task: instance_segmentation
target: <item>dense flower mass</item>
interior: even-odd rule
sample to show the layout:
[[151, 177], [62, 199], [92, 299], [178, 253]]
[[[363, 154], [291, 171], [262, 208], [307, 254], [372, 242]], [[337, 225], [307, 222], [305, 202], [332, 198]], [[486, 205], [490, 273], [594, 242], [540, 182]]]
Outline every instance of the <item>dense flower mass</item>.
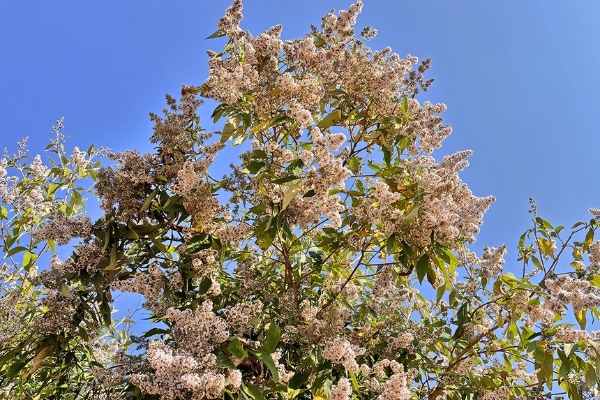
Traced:
[[[0, 159], [0, 236], [5, 256], [0, 275], [0, 398], [184, 400], [224, 399], [515, 400], [551, 398], [559, 391], [574, 399], [599, 398], [600, 333], [590, 331], [591, 319], [600, 316], [600, 241], [593, 239], [600, 222], [600, 210], [590, 209], [592, 220], [574, 225], [569, 235], [540, 217], [532, 201], [533, 225], [519, 240], [519, 267], [507, 261], [507, 246], [485, 247], [480, 255], [470, 250], [494, 197], [476, 197], [458, 175], [468, 164], [469, 150], [435, 159], [434, 153], [453, 130], [440, 117], [447, 105], [418, 100], [433, 82], [424, 78], [431, 61], [397, 55], [390, 48], [371, 50], [365, 42], [378, 32], [367, 26], [358, 37], [354, 28], [363, 5], [360, 1], [337, 13], [331, 11], [305, 37], [285, 41], [281, 24], [255, 36], [241, 28], [243, 2], [236, 0], [219, 21], [213, 37], [227, 40], [221, 52], [209, 52], [209, 76], [201, 86], [183, 86], [180, 102], [168, 95], [163, 117], [152, 113], [154, 154], [142, 154], [134, 150], [114, 154], [98, 149], [65, 151], [61, 119], [49, 150], [55, 155], [46, 166], [42, 156], [29, 157], [22, 142], [18, 154]], [[81, 181], [91, 180], [103, 214], [95, 223], [86, 215]], [[202, 129], [198, 110], [204, 98], [218, 102], [211, 116], [217, 130], [213, 134]], [[124, 298], [140, 305], [119, 321], [113, 307]], [[240, 150], [238, 160], [220, 156], [229, 144]], [[103, 167], [93, 158], [106, 155], [113, 165]], [[77, 240], [70, 255], [62, 251]]]

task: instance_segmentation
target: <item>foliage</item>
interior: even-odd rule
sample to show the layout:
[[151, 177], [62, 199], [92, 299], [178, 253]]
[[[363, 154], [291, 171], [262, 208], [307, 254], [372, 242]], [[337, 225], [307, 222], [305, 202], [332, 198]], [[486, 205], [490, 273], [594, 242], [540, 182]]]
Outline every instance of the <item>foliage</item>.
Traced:
[[[430, 60], [418, 64], [415, 57], [402, 58], [388, 49], [373, 51], [364, 43], [377, 32], [368, 27], [358, 37], [352, 27], [363, 5], [359, 2], [337, 15], [331, 12], [304, 38], [283, 42], [279, 25], [256, 37], [239, 28], [242, 4], [236, 0], [220, 21], [213, 37], [228, 40], [221, 52], [209, 52], [209, 77], [203, 85], [183, 88], [180, 102], [168, 96], [164, 116], [153, 115], [155, 153], [88, 151], [67, 156], [58, 124], [56, 140], [49, 146], [51, 167], [45, 168], [37, 155], [29, 165], [24, 147], [0, 163], [1, 233], [5, 261], [0, 302], [0, 394], [7, 398], [94, 399], [284, 399], [542, 399], [563, 391], [571, 400], [597, 396], [600, 368], [598, 335], [588, 332], [588, 318], [597, 318], [600, 301], [600, 241], [594, 241], [600, 212], [592, 208], [593, 218], [565, 230], [539, 217], [532, 202], [533, 227], [520, 238], [518, 249], [523, 266], [520, 276], [503, 269], [505, 248], [487, 248], [480, 257], [469, 251], [493, 197], [475, 197], [457, 175], [467, 164], [468, 151], [447, 156], [437, 163], [430, 155], [452, 131], [442, 120], [443, 104], [420, 103], [416, 97], [433, 82], [423, 79]], [[130, 322], [112, 319], [112, 301], [120, 292], [141, 293], [152, 319], [136, 323], [142, 334], [135, 336], [126, 328]], [[202, 129], [197, 111], [203, 97], [219, 102], [211, 117], [220, 130], [212, 134]], [[86, 216], [83, 184], [93, 182], [103, 215], [94, 223]], [[223, 175], [216, 158], [229, 143], [239, 148], [239, 160]], [[96, 157], [107, 155], [115, 164], [102, 168]], [[73, 254], [65, 258], [56, 246], [72, 246]]]

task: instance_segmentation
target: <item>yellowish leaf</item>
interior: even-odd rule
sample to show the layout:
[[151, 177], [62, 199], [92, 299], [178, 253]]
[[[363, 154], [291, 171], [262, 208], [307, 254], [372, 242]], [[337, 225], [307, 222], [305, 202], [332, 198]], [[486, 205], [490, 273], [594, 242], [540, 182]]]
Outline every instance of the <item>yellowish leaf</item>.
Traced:
[[282, 204], [282, 211], [286, 209], [290, 203], [302, 190], [302, 189], [296, 186], [293, 186], [288, 188], [284, 196]]

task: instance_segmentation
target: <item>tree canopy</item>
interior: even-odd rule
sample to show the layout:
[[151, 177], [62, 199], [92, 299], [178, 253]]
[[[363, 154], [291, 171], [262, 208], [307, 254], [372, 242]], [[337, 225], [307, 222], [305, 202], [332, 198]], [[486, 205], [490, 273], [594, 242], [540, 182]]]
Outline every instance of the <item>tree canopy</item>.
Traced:
[[[59, 120], [44, 164], [41, 156], [29, 157], [23, 140], [16, 154], [6, 153], [0, 164], [0, 235], [4, 256], [0, 304], [0, 396], [10, 399], [369, 399], [525, 400], [565, 396], [573, 400], [597, 397], [600, 378], [599, 335], [588, 330], [600, 307], [600, 241], [594, 241], [600, 210], [591, 209], [592, 218], [567, 229], [540, 218], [532, 200], [532, 227], [519, 238], [519, 267], [504, 268], [506, 247], [486, 247], [481, 256], [469, 251], [494, 197], [476, 197], [459, 177], [471, 152], [463, 151], [435, 160], [432, 154], [452, 131], [440, 116], [447, 106], [420, 100], [434, 80], [425, 77], [431, 61], [370, 48], [365, 44], [378, 33], [369, 26], [357, 34], [354, 27], [363, 5], [360, 1], [337, 13], [330, 12], [304, 38], [282, 41], [280, 24], [255, 37], [240, 27], [242, 2], [234, 0], [210, 39], [225, 38], [223, 50], [209, 52], [209, 76], [203, 84], [182, 88], [179, 101], [169, 95], [163, 115], [152, 114], [154, 153], [112, 153], [103, 148], [67, 151]], [[114, 319], [113, 298], [130, 294], [142, 294], [150, 320]], [[202, 127], [198, 111], [206, 98], [217, 102], [211, 117], [218, 130], [211, 133]], [[87, 214], [85, 196], [97, 196], [102, 215], [94, 223]], [[239, 150], [237, 160], [218, 158], [227, 145]]]

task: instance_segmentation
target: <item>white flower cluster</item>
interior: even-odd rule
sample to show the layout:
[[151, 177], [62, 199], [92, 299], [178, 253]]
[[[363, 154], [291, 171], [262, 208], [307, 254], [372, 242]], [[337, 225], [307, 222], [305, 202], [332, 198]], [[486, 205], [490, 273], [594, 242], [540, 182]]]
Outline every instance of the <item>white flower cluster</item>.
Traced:
[[529, 366], [527, 362], [519, 362], [513, 369], [514, 379], [521, 380], [527, 384], [534, 385], [538, 384], [538, 379], [537, 374], [533, 371], [528, 373], [528, 368]]
[[159, 395], [167, 399], [188, 398], [196, 400], [207, 399], [216, 399], [221, 397], [226, 387], [230, 387], [232, 391], [237, 391], [241, 384], [241, 374], [238, 370], [230, 372], [229, 379], [223, 374], [218, 372], [217, 360], [213, 350], [227, 340], [229, 336], [226, 321], [214, 314], [213, 309], [213, 304], [210, 300], [206, 300], [194, 311], [187, 309], [182, 311], [174, 308], [169, 308], [166, 313], [167, 318], [175, 324], [173, 335], [176, 343], [168, 344], [158, 341], [151, 341], [147, 353], [147, 361], [154, 371], [153, 373], [140, 373], [132, 375], [130, 381], [146, 393]]
[[359, 366], [356, 360], [357, 355], [361, 354], [360, 348], [351, 344], [346, 338], [337, 338], [327, 342], [322, 353], [324, 358], [329, 360], [336, 364], [339, 364], [343, 365], [345, 369], [356, 374], [359, 370]]
[[589, 246], [589, 258], [590, 262], [589, 271], [597, 273], [600, 269], [600, 241], [595, 242]]
[[101, 206], [104, 211], [109, 212], [114, 208], [117, 208], [120, 215], [125, 218], [138, 214], [147, 194], [144, 189], [148, 188], [155, 181], [157, 168], [159, 161], [157, 156], [149, 154], [141, 154], [136, 151], [129, 150], [122, 153], [110, 154], [109, 158], [113, 159], [117, 163], [116, 167], [102, 169], [98, 175], [98, 179], [95, 185], [98, 195], [101, 199]]
[[215, 233], [219, 238], [222, 242], [228, 242], [232, 244], [236, 244], [248, 239], [249, 235], [253, 232], [253, 227], [249, 225], [244, 223], [236, 225], [230, 223], [228, 224], [224, 224], [215, 230]]
[[320, 222], [322, 214], [326, 216], [335, 228], [339, 228], [341, 224], [341, 218], [340, 213], [346, 209], [338, 195], [330, 195], [329, 191], [335, 188], [344, 189], [346, 180], [353, 174], [343, 164], [343, 160], [335, 156], [332, 152], [337, 150], [345, 141], [345, 134], [323, 134], [319, 128], [314, 127], [311, 131], [314, 146], [311, 151], [303, 151], [302, 157], [308, 157], [303, 154], [312, 154], [318, 163], [317, 167], [312, 166], [308, 169], [302, 189], [305, 194], [313, 190], [315, 195], [311, 197], [297, 197], [290, 206], [290, 213], [302, 227]]
[[228, 330], [227, 322], [223, 319], [215, 315], [213, 311], [213, 304], [211, 300], [206, 300], [194, 311], [187, 309], [182, 311], [177, 309], [171, 308], [167, 310], [167, 318], [175, 323], [174, 336], [179, 346], [180, 346], [194, 355], [203, 356], [213, 351], [214, 347], [223, 343], [227, 340], [230, 334]]
[[376, 223], [381, 222], [386, 223], [391, 226], [391, 223], [402, 221], [404, 214], [402, 210], [393, 206], [392, 205], [400, 199], [402, 193], [390, 191], [389, 186], [385, 181], [378, 179], [373, 183], [373, 179], [367, 179], [365, 183], [373, 185], [374, 189], [372, 197], [368, 198], [361, 204], [353, 208], [352, 213], [369, 221]]
[[[147, 361], [155, 373], [140, 373], [132, 374], [130, 381], [145, 393], [158, 395], [162, 398], [172, 400], [186, 398], [195, 400], [220, 398], [226, 386], [226, 380], [225, 375], [211, 371], [216, 368], [215, 358], [206, 357], [200, 361], [189, 353], [181, 349], [176, 349], [160, 341], [150, 341], [146, 354]], [[235, 376], [231, 383], [235, 391], [240, 387], [233, 385], [238, 383]]]
[[18, 182], [18, 178], [15, 176], [8, 176], [7, 178], [8, 172], [7, 168], [8, 166], [8, 161], [5, 157], [0, 160], [0, 196], [4, 204], [10, 204], [14, 202], [17, 198], [19, 194], [14, 186]]
[[177, 173], [177, 182], [170, 187], [174, 193], [181, 195], [184, 199], [184, 205], [186, 209], [202, 229], [208, 233], [213, 233], [217, 227], [221, 226], [212, 222], [215, 217], [225, 210], [220, 205], [218, 198], [212, 195], [211, 186], [207, 181], [208, 168], [213, 162], [221, 146], [218, 142], [214, 144], [202, 147], [201, 151], [205, 158], [193, 162], [188, 160], [183, 164], [183, 168]]
[[414, 335], [410, 332], [405, 332], [390, 341], [390, 347], [396, 351], [405, 349], [409, 349], [409, 350], [413, 348]]
[[462, 170], [467, 164], [465, 158], [471, 155], [471, 151], [463, 151], [444, 158], [441, 162], [436, 164], [433, 158], [425, 156], [405, 161], [405, 166], [415, 180], [419, 183], [426, 193], [419, 213], [421, 217], [415, 224], [411, 225], [411, 234], [422, 241], [430, 241], [431, 231], [435, 232], [436, 240], [455, 247], [462, 242], [473, 243], [483, 221], [483, 215], [495, 200], [494, 196], [482, 197], [475, 197], [464, 182], [458, 177], [458, 171]]
[[475, 363], [472, 359], [468, 358], [461, 361], [453, 368], [453, 372], [460, 376], [468, 376], [472, 371], [476, 364]]
[[578, 279], [574, 279], [567, 275], [561, 275], [551, 279], [547, 279], [545, 283], [551, 294], [563, 304], [566, 305], [571, 304], [575, 313], [576, 313], [583, 309], [594, 308], [600, 306], [600, 296], [597, 289], [592, 287], [589, 281]]
[[52, 213], [50, 222], [46, 223], [43, 228], [43, 229], [32, 232], [32, 237], [37, 240], [51, 240], [60, 245], [66, 245], [72, 238], [79, 238], [88, 239], [91, 234], [91, 221], [89, 217], [69, 218], [63, 211], [57, 210]]
[[295, 327], [290, 327], [289, 334], [294, 335], [294, 339], [301, 342], [312, 343], [323, 343], [335, 338], [344, 330], [344, 326], [350, 319], [352, 315], [350, 311], [336, 302], [331, 303], [329, 307], [323, 312], [319, 314], [319, 308], [311, 305], [309, 301], [305, 300], [300, 303], [300, 316], [303, 323]]
[[498, 248], [490, 247], [485, 246], [483, 256], [479, 260], [479, 264], [482, 269], [481, 274], [489, 279], [498, 276], [503, 270], [503, 266], [505, 262], [504, 257], [507, 251], [505, 245], [503, 245]]
[[284, 383], [288, 383], [292, 379], [295, 374], [293, 371], [287, 371], [284, 364], [279, 362], [282, 356], [282, 349], [277, 349], [270, 355], [278, 371], [279, 379]]
[[34, 177], [39, 178], [43, 177], [47, 169], [48, 168], [43, 165], [40, 155], [36, 155], [30, 166], [30, 169]]
[[487, 391], [480, 397], [478, 397], [482, 400], [509, 400], [510, 396], [510, 388], [505, 386], [502, 386], [493, 391]]
[[217, 251], [212, 249], [205, 249], [200, 251], [195, 254], [195, 258], [192, 259], [192, 265], [193, 269], [197, 272], [199, 278], [208, 277], [212, 276], [218, 269], [217, 256]]
[[425, 154], [430, 154], [436, 149], [440, 148], [442, 141], [450, 135], [452, 131], [452, 127], [442, 125], [442, 118], [438, 115], [446, 111], [446, 105], [441, 103], [433, 104], [427, 101], [421, 106], [416, 99], [409, 99], [408, 104], [409, 123], [400, 131], [405, 136], [416, 139], [418, 135], [418, 144]]
[[[321, 101], [331, 102], [331, 94], [339, 90], [345, 91], [356, 105], [369, 107], [375, 115], [403, 116], [401, 110], [389, 102], [389, 98], [398, 97], [404, 88], [410, 89], [407, 76], [418, 59], [409, 55], [404, 60], [388, 48], [374, 53], [363, 43], [354, 39], [352, 27], [362, 8], [362, 2], [357, 2], [337, 16], [332, 11], [323, 18], [321, 39], [326, 43], [318, 48], [311, 37], [284, 42], [280, 39], [282, 26], [274, 26], [254, 39], [250, 33], [242, 31], [240, 27], [242, 3], [238, 0], [228, 9], [218, 25], [239, 46], [227, 53], [227, 57], [214, 54], [209, 63], [209, 77], [204, 85], [208, 91], [205, 96], [226, 104], [235, 104], [246, 93], [252, 93], [253, 108], [260, 115], [274, 115], [283, 112], [297, 121], [299, 127], [310, 127], [318, 114]], [[421, 146], [427, 153], [450, 133], [450, 128], [441, 126], [441, 118], [433, 115], [444, 111], [445, 106], [426, 104], [422, 107], [413, 99], [407, 111], [408, 121], [399, 133], [412, 138], [423, 135]], [[286, 65], [288, 72], [276, 72], [282, 63]]]
[[224, 313], [226, 317], [228, 325], [233, 332], [237, 332], [239, 336], [243, 335], [244, 331], [250, 327], [249, 321], [254, 318], [258, 317], [262, 313], [263, 304], [259, 299], [251, 302], [241, 302], [233, 306], [226, 306]]
[[237, 37], [241, 32], [239, 24], [243, 17], [241, 11], [243, 7], [241, 0], [235, 0], [232, 6], [226, 9], [226, 13], [220, 20], [217, 25], [219, 29], [225, 31], [229, 35], [233, 37]]
[[[33, 179], [20, 180], [17, 176], [7, 176], [9, 163], [6, 157], [0, 159], [0, 198], [5, 205], [12, 205], [14, 213], [20, 213], [27, 212], [31, 215], [41, 217], [49, 213], [51, 209], [51, 202], [47, 201], [43, 184], [42, 178], [46, 171], [46, 167], [41, 164], [41, 159], [38, 154], [28, 167]], [[24, 141], [19, 145], [24, 147]]]
[[590, 334], [584, 330], [574, 329], [566, 325], [562, 325], [557, 328], [555, 335], [555, 338], [565, 343], [574, 343], [581, 340], [587, 340], [591, 338]]
[[[414, 370], [405, 371], [403, 365], [394, 360], [383, 359], [373, 365], [373, 368], [369, 368], [368, 366], [363, 364], [360, 368], [362, 373], [365, 377], [365, 386], [368, 390], [379, 394], [376, 400], [407, 400], [411, 398], [411, 394], [409, 386], [411, 381], [416, 377], [417, 372]], [[392, 372], [388, 373], [388, 369]]]
[[84, 168], [88, 166], [90, 161], [86, 158], [87, 154], [86, 152], [82, 151], [77, 147], [76, 148], [75, 146], [72, 154], [70, 158], [70, 161], [72, 165], [78, 168]]
[[352, 387], [349, 380], [346, 378], [340, 378], [338, 382], [332, 386], [331, 391], [330, 400], [351, 400], [352, 391]]
[[43, 314], [36, 316], [34, 320], [34, 326], [36, 331], [47, 334], [56, 334], [63, 331], [69, 334], [74, 333], [77, 327], [74, 322], [76, 311], [76, 301], [64, 295], [57, 290], [46, 289], [46, 293], [40, 303], [40, 307], [47, 310]]

